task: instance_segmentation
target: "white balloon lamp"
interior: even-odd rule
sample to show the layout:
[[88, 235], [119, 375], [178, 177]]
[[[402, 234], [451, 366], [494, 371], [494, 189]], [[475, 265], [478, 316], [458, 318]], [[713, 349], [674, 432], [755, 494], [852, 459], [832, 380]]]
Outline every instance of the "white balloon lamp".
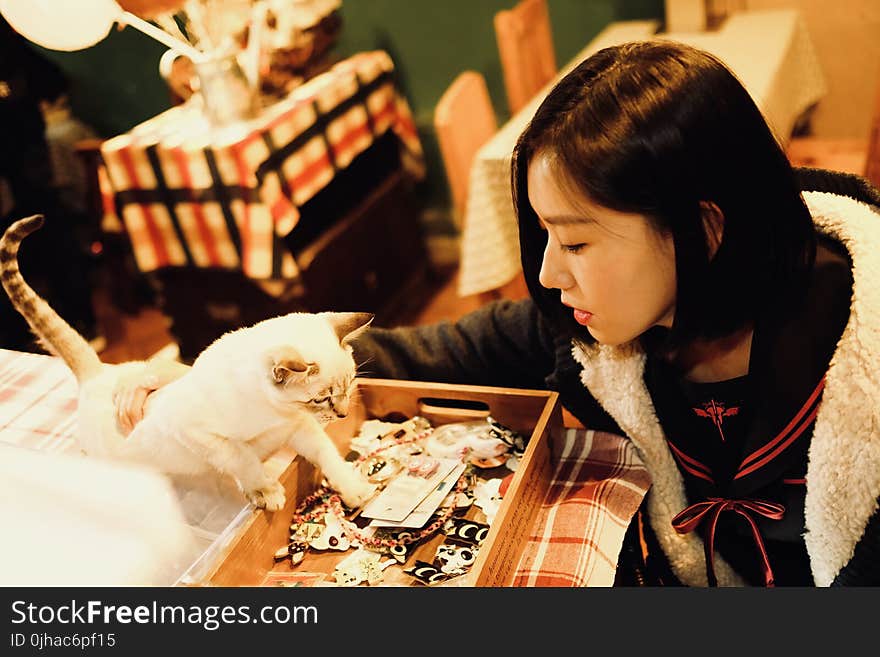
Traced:
[[0, 12], [15, 30], [33, 42], [48, 49], [70, 51], [91, 47], [106, 38], [115, 23], [130, 25], [197, 62], [204, 59], [203, 53], [152, 24], [124, 10], [113, 0], [0, 0]]

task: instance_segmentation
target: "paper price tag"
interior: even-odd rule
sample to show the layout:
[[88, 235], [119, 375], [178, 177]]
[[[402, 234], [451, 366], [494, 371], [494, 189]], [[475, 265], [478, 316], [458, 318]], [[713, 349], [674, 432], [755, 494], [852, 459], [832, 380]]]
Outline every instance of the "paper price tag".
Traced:
[[371, 521], [370, 526], [377, 527], [422, 528], [435, 512], [443, 501], [454, 488], [459, 478], [466, 468], [466, 463], [460, 462], [435, 489], [424, 498], [412, 512], [399, 522], [378, 519]]
[[361, 515], [367, 518], [373, 518], [397, 522], [403, 521], [450, 473], [455, 467], [461, 463], [459, 459], [436, 459], [438, 466], [429, 476], [425, 476], [405, 470], [390, 481], [383, 491], [363, 508]]

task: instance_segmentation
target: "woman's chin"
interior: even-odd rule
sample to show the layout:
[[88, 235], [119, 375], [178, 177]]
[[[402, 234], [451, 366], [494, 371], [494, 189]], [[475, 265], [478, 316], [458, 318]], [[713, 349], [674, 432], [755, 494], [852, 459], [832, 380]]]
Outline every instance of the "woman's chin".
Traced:
[[605, 345], [609, 345], [613, 346], [613, 344], [607, 341], [607, 336], [604, 335], [602, 331], [596, 331], [595, 327], [587, 326], [587, 331], [594, 339], [597, 343]]
[[637, 336], [623, 336], [606, 332], [596, 328], [595, 326], [588, 326], [587, 330], [596, 341], [598, 343], [604, 346], [615, 347], [625, 344], [633, 340]]

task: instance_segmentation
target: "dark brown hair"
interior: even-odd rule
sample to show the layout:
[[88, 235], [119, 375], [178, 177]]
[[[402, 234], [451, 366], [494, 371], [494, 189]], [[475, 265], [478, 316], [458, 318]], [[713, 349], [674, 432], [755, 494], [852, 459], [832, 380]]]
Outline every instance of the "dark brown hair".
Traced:
[[[546, 151], [585, 197], [609, 209], [646, 215], [660, 232], [671, 235], [675, 244], [677, 288], [675, 319], [671, 331], [664, 332], [662, 344], [669, 349], [700, 337], [712, 338], [727, 335], [780, 305], [799, 300], [815, 256], [815, 236], [811, 218], [801, 197], [789, 162], [758, 108], [739, 80], [715, 56], [677, 42], [654, 40], [606, 48], [589, 57], [556, 84], [518, 140], [513, 153], [512, 186], [519, 227], [522, 265], [530, 293], [544, 314], [577, 339], [591, 343], [593, 339], [560, 302], [558, 291], [545, 289], [537, 282], [547, 238], [528, 199], [527, 170], [535, 154]], [[724, 213], [724, 231], [717, 253], [711, 258], [700, 212], [700, 202], [712, 202]]]

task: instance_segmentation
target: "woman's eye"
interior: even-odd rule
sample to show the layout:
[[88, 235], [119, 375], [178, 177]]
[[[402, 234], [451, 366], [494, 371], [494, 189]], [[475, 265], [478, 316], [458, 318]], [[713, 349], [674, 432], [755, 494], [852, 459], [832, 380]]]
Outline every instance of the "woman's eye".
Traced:
[[562, 249], [569, 253], [575, 254], [582, 250], [587, 244], [582, 243], [571, 245], [561, 245]]

